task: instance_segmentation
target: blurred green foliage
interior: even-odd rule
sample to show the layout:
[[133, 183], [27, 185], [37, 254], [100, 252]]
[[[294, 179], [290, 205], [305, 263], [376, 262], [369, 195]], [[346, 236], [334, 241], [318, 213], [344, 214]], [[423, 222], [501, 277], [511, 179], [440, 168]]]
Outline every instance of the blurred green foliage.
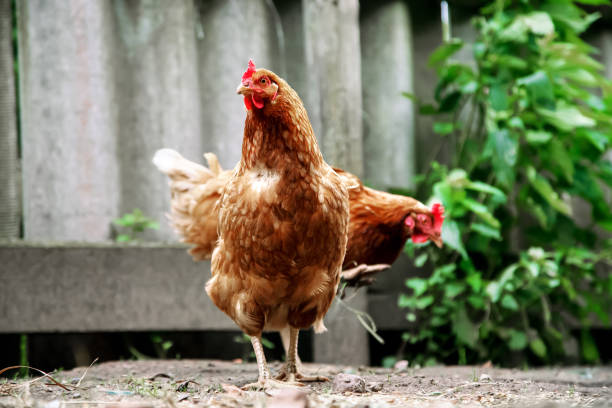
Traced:
[[116, 242], [129, 242], [136, 241], [141, 234], [147, 229], [151, 229], [155, 230], [159, 229], [159, 223], [156, 221], [144, 215], [140, 209], [134, 209], [132, 213], [126, 213], [120, 218], [114, 220], [113, 223], [121, 228], [123, 231], [116, 236]]
[[577, 3], [600, 5], [609, 3], [601, 0], [551, 0], [531, 1], [505, 0], [488, 4], [474, 21], [478, 39], [472, 45], [473, 59], [462, 63], [453, 59], [454, 55], [468, 45], [455, 38], [434, 51], [429, 61], [439, 77], [432, 104], [419, 103], [421, 114], [435, 115], [434, 132], [442, 136], [453, 157], [449, 167], [433, 163], [428, 174], [421, 178], [420, 188], [445, 205], [447, 217], [443, 230], [444, 250], [409, 243], [406, 249], [418, 267], [429, 266], [434, 268], [429, 277], [407, 279], [408, 294], [400, 295], [399, 305], [407, 309], [407, 319], [419, 323], [403, 339], [426, 353], [407, 357], [418, 364], [441, 362], [462, 364], [490, 360], [497, 364], [535, 364], [561, 362], [571, 356], [589, 364], [599, 362], [599, 351], [589, 331], [594, 322], [610, 328], [612, 277], [610, 273], [612, 242], [607, 238], [612, 227], [612, 163], [605, 157], [612, 141], [612, 86], [601, 74], [603, 66], [591, 56], [598, 51], [579, 37], [600, 15], [586, 13]]

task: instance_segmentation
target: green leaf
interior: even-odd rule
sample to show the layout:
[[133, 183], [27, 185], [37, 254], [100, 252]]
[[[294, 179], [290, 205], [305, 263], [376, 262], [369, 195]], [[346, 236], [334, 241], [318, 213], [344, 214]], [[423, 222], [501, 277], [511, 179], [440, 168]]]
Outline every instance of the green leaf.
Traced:
[[484, 309], [485, 307], [485, 301], [482, 296], [474, 295], [470, 295], [467, 299], [471, 306], [475, 308], [476, 309]]
[[600, 13], [586, 14], [580, 8], [570, 2], [562, 1], [553, 1], [545, 3], [541, 7], [542, 11], [547, 12], [555, 20], [565, 25], [577, 34], [581, 34], [583, 32], [595, 21], [600, 17]]
[[549, 109], [555, 109], [555, 103], [553, 89], [551, 82], [547, 74], [542, 71], [537, 71], [531, 75], [521, 78], [517, 82], [518, 85], [524, 85], [528, 91], [534, 105], [535, 106], [540, 106]]
[[409, 296], [402, 293], [398, 298], [398, 307], [403, 308], [414, 308], [414, 306], [416, 302], [416, 300], [414, 296]]
[[463, 303], [457, 307], [453, 321], [453, 330], [457, 337], [459, 341], [460, 341], [468, 346], [473, 347], [475, 346], [478, 339], [478, 326], [473, 323], [470, 319]]
[[544, 36], [554, 33], [554, 26], [548, 14], [543, 12], [532, 12], [532, 13], [520, 16], [513, 21], [512, 24], [502, 31], [499, 34], [501, 40], [505, 41], [520, 42], [527, 42], [527, 33], [530, 32], [536, 35]]
[[451, 282], [444, 286], [445, 296], [447, 299], [451, 299], [455, 297], [461, 293], [466, 289], [465, 284], [464, 284], [460, 282]]
[[426, 280], [421, 278], [412, 278], [407, 280], [405, 284], [409, 288], [413, 289], [414, 293], [414, 296], [420, 296], [426, 292], [428, 285]]
[[429, 59], [429, 67], [435, 67], [439, 65], [463, 47], [463, 42], [459, 39], [455, 38], [437, 48], [431, 55]]
[[548, 132], [544, 131], [527, 131], [525, 137], [526, 135], [526, 139], [529, 144], [534, 145], [544, 144], [550, 141], [552, 137], [552, 134]]
[[126, 234], [119, 234], [116, 238], [116, 242], [123, 243], [132, 241], [132, 237], [130, 235]]
[[499, 197], [502, 201], [506, 201], [506, 196], [503, 191], [495, 187], [480, 181], [470, 181], [466, 186], [466, 188], [473, 190], [482, 192], [493, 195]]
[[585, 360], [589, 363], [595, 363], [599, 362], [600, 358], [599, 352], [595, 342], [590, 332], [587, 328], [583, 328], [581, 332], [581, 343], [582, 355]]
[[450, 122], [435, 122], [433, 126], [433, 131], [438, 134], [442, 135], [446, 135], [452, 133], [454, 130], [454, 123]]
[[535, 34], [544, 36], [552, 34], [554, 31], [554, 26], [552, 21], [550, 17], [547, 13], [543, 12], [533, 12], [529, 14], [522, 17], [523, 21], [530, 31]]
[[431, 115], [436, 114], [439, 112], [438, 111], [433, 105], [429, 104], [424, 104], [426, 105], [420, 105], [419, 108], [419, 113], [422, 115]]
[[445, 113], [454, 111], [458, 106], [460, 101], [463, 96], [461, 92], [457, 91], [454, 91], [444, 97], [440, 103], [438, 110], [441, 113]]
[[499, 229], [480, 223], [473, 223], [469, 226], [471, 230], [485, 237], [494, 239], [500, 241], [502, 240]]
[[578, 3], [590, 5], [595, 5], [593, 6], [600, 5], [608, 5], [612, 4], [610, 1], [611, 0], [574, 0]]
[[574, 175], [574, 166], [572, 158], [567, 151], [564, 146], [562, 142], [557, 139], [553, 139], [550, 143], [550, 153], [552, 157], [554, 165], [560, 169], [564, 177], [569, 183], [573, 183]]
[[580, 127], [594, 127], [596, 123], [595, 120], [582, 114], [575, 106], [563, 105], [559, 103], [555, 111], [542, 108], [538, 109], [537, 111], [547, 122], [563, 131], [569, 132]]
[[518, 148], [518, 143], [510, 134], [507, 129], [502, 129], [489, 132], [488, 139], [488, 144], [493, 153], [493, 158], [492, 163], [495, 170], [495, 175], [498, 181], [506, 187], [510, 187], [514, 181], [514, 165], [516, 164]]
[[397, 357], [393, 356], [387, 356], [383, 358], [381, 363], [382, 367], [389, 368], [395, 367], [394, 366], [397, 361]]
[[501, 306], [505, 308], [513, 311], [517, 311], [519, 310], [519, 306], [517, 302], [513, 296], [509, 294], [505, 294], [502, 298], [501, 302]]
[[527, 345], [527, 337], [525, 333], [514, 329], [511, 329], [509, 332], [510, 335], [508, 339], [508, 347], [512, 350], [523, 350]]
[[474, 292], [480, 292], [481, 288], [482, 288], [483, 282], [480, 274], [478, 273], [473, 273], [469, 275], [468, 275], [466, 279], [466, 281], [470, 286], [472, 288]]
[[451, 248], [460, 253], [463, 258], [467, 260], [468, 256], [460, 236], [460, 231], [459, 227], [455, 221], [451, 220], [446, 220], [443, 227], [442, 232], [442, 236], [443, 242]]
[[507, 110], [509, 106], [508, 99], [508, 84], [495, 83], [491, 86], [489, 94], [489, 101], [493, 109], [498, 111], [502, 111]]
[[488, 284], [486, 288], [486, 292], [489, 296], [491, 300], [495, 303], [498, 301], [500, 296], [503, 289], [502, 285], [501, 285], [497, 282], [493, 281]]
[[527, 178], [532, 186], [551, 206], [564, 215], [571, 216], [572, 212], [571, 207], [560, 198], [556, 191], [554, 191], [548, 180], [538, 174], [532, 166], [527, 167]]
[[531, 340], [529, 344], [530, 348], [537, 356], [541, 358], [545, 358], [547, 353], [547, 349], [545, 343], [543, 342], [541, 338], [537, 337], [535, 339]]
[[598, 131], [590, 129], [579, 129], [578, 134], [583, 137], [587, 140], [596, 148], [601, 152], [605, 151], [610, 140], [606, 135]]
[[418, 309], [424, 309], [433, 304], [434, 300], [434, 296], [430, 295], [420, 298], [418, 298], [415, 303], [415, 307]]
[[414, 262], [415, 266], [419, 268], [423, 266], [426, 262], [428, 258], [428, 254], [427, 253], [423, 253], [416, 258]]

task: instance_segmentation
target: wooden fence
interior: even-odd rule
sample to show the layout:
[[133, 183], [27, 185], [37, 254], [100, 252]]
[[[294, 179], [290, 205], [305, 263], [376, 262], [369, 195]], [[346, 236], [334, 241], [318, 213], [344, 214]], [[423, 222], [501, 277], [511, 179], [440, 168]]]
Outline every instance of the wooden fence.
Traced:
[[[303, 98], [327, 161], [356, 173], [377, 187], [409, 187], [416, 166], [425, 167], [428, 148], [434, 139], [429, 120], [416, 116], [412, 102], [400, 95], [405, 90], [428, 100], [436, 77], [427, 67], [427, 56], [440, 42], [441, 34], [437, 1], [283, 0], [16, 0], [19, 78], [16, 94], [12, 37], [11, 0], [0, 0], [0, 238], [44, 242], [108, 242], [112, 237], [112, 220], [135, 208], [160, 221], [163, 228], [146, 236], [149, 241], [177, 241], [163, 219], [170, 200], [166, 180], [150, 163], [154, 152], [163, 146], [176, 149], [192, 160], [201, 161], [202, 152], [216, 152], [224, 167], [233, 167], [239, 158], [245, 112], [234, 90], [249, 58], [286, 78]], [[601, 29], [593, 38], [612, 71], [612, 30]], [[455, 34], [469, 38], [473, 34], [468, 21], [471, 12], [454, 7]], [[346, 322], [339, 320], [336, 341], [354, 340], [351, 347], [363, 347], [365, 333], [353, 325], [354, 336], [347, 336]], [[17, 276], [23, 266], [0, 258], [0, 280]], [[403, 278], [391, 271], [379, 288], [395, 294]], [[346, 362], [367, 362], [367, 350], [358, 349]], [[8, 246], [0, 253], [7, 257], [34, 253]], [[394, 294], [376, 298], [377, 311], [395, 301]], [[37, 263], [36, 273], [61, 273], [61, 263], [51, 268]], [[0, 324], [0, 333], [26, 329]], [[354, 301], [368, 305], [363, 295]], [[93, 267], [84, 260], [80, 267]], [[0, 322], [9, 319], [0, 312]], [[17, 134], [19, 110], [20, 139]]]

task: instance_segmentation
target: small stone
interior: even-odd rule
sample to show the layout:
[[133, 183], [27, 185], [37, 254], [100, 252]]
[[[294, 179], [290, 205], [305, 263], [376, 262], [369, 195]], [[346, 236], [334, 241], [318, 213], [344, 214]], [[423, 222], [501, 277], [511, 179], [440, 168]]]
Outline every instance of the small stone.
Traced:
[[343, 373], [335, 376], [333, 380], [332, 388], [334, 392], [339, 393], [349, 392], [358, 393], [362, 393], [366, 392], [366, 388], [364, 379], [358, 375], [348, 374], [343, 374]]
[[492, 380], [490, 376], [486, 374], [482, 373], [479, 378], [479, 382], [491, 382]]
[[383, 388], [383, 383], [381, 382], [374, 382], [372, 383], [368, 383], [366, 389], [370, 392], [378, 392], [382, 390]]
[[308, 408], [309, 404], [306, 392], [300, 389], [291, 388], [274, 390], [271, 397], [267, 401], [266, 407], [271, 408]]
[[394, 365], [394, 369], [400, 371], [405, 370], [408, 368], [408, 364], [409, 364], [407, 360], [399, 360], [401, 361], [397, 361]]

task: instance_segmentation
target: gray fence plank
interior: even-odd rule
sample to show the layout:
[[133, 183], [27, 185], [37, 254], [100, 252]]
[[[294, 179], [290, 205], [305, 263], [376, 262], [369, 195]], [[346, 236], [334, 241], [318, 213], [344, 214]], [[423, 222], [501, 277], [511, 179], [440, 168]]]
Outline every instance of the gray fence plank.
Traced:
[[358, 17], [359, 7], [357, 0], [319, 1], [303, 0], [303, 14], [308, 85], [313, 92], [309, 99], [313, 109], [309, 114], [326, 160], [330, 163], [361, 176], [363, 175], [362, 99], [361, 86], [361, 66]]
[[410, 16], [408, 7], [404, 1], [382, 2], [369, 1], [362, 5], [361, 22], [361, 56], [363, 83], [364, 131], [365, 179], [380, 188], [395, 187], [410, 187], [414, 174], [414, 109], [412, 101], [401, 95], [401, 92], [413, 92], [412, 51], [412, 37]]
[[169, 209], [170, 198], [166, 178], [155, 169], [151, 162], [154, 152], [163, 147], [175, 148], [190, 160], [202, 162], [202, 119], [200, 104], [200, 92], [198, 66], [197, 35], [198, 28], [196, 10], [192, 1], [171, 2], [162, 0], [139, 1], [117, 0], [112, 3], [111, 13], [115, 36], [111, 38], [113, 50], [114, 83], [108, 85], [115, 88], [115, 101], [119, 108], [117, 114], [117, 150], [119, 170], [120, 205], [118, 213], [123, 214], [139, 207], [147, 215], [160, 221], [161, 227], [158, 232], [148, 231], [144, 238], [151, 239], [175, 240], [176, 237], [163, 216]]
[[110, 236], [110, 221], [115, 217], [119, 202], [118, 173], [116, 163], [115, 135], [117, 131], [116, 113], [118, 109], [113, 90], [114, 68], [111, 55], [110, 3], [84, 0], [51, 2], [43, 0], [19, 0], [19, 38], [23, 161], [25, 237], [29, 239], [104, 240]]
[[[310, 108], [309, 115], [325, 158], [331, 164], [341, 167], [358, 175], [363, 176], [363, 155], [361, 75], [358, 12], [358, 0], [320, 1], [303, 0], [303, 18], [307, 81], [309, 92], [307, 99]], [[352, 314], [335, 303], [326, 316], [326, 324], [330, 332], [314, 336], [315, 361], [354, 364], [367, 364], [369, 359], [367, 333]], [[364, 292], [360, 293], [353, 301], [356, 309], [365, 310], [367, 304]]]
[[202, 1], [198, 3], [199, 15], [199, 27], [198, 36], [200, 100], [201, 106], [203, 141], [204, 150], [215, 152], [224, 168], [233, 168], [240, 158], [245, 116], [246, 117], [243, 101], [235, 92], [243, 73], [246, 69], [249, 58], [253, 59], [257, 66], [280, 72], [281, 64], [277, 57], [277, 41], [275, 23], [270, 6], [265, 0], [246, 0], [218, 1]]
[[0, 0], [0, 238], [18, 238], [20, 233], [20, 208], [19, 185], [20, 187], [18, 160], [17, 119], [13, 52], [12, 41], [12, 27], [11, 0]]

